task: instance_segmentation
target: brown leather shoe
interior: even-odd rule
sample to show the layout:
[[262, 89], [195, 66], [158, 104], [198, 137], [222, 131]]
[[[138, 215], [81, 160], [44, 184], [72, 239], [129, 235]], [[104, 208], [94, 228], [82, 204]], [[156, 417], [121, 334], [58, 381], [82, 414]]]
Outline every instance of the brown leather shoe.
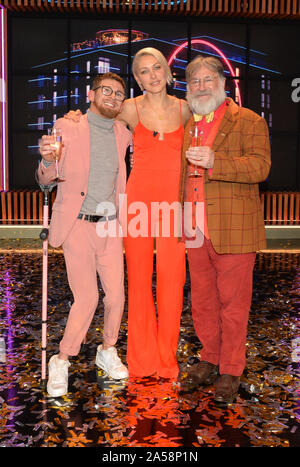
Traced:
[[234, 402], [237, 396], [240, 383], [240, 378], [236, 376], [226, 375], [228, 374], [222, 374], [218, 379], [216, 384], [216, 388], [214, 400], [219, 403], [229, 404]]
[[190, 374], [194, 383], [205, 386], [210, 385], [214, 383], [218, 376], [218, 366], [208, 362], [204, 361], [200, 361], [200, 362], [193, 366]]

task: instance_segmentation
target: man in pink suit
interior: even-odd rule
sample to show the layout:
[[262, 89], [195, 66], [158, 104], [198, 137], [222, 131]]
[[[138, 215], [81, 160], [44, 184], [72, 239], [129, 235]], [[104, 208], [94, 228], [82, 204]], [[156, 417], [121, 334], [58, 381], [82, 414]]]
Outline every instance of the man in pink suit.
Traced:
[[[68, 390], [68, 369], [70, 365], [68, 357], [77, 355], [93, 318], [98, 302], [97, 272], [100, 278], [105, 295], [104, 302], [104, 317], [103, 344], [97, 347], [96, 365], [106, 371], [107, 374], [115, 379], [122, 379], [128, 376], [127, 368], [122, 364], [115, 348], [124, 307], [124, 271], [122, 238], [119, 232], [119, 195], [125, 194], [126, 178], [125, 154], [131, 140], [131, 134], [124, 125], [115, 120], [116, 115], [120, 112], [125, 95], [125, 83], [119, 76], [112, 73], [107, 73], [94, 79], [93, 86], [89, 93], [90, 107], [87, 113], [80, 118], [79, 124], [67, 119], [58, 119], [55, 126], [62, 129], [63, 146], [59, 159], [59, 170], [63, 180], [57, 181], [57, 195], [53, 207], [49, 235], [49, 243], [55, 247], [62, 245], [64, 253], [69, 284], [75, 299], [69, 314], [63, 338], [60, 343], [58, 355], [53, 355], [49, 362], [49, 375], [47, 389], [50, 395], [56, 397], [66, 394]], [[40, 146], [40, 152], [43, 159], [38, 168], [37, 174], [40, 185], [48, 185], [54, 182], [56, 177], [52, 140], [52, 136], [43, 136]], [[116, 235], [104, 234], [113, 231]]]

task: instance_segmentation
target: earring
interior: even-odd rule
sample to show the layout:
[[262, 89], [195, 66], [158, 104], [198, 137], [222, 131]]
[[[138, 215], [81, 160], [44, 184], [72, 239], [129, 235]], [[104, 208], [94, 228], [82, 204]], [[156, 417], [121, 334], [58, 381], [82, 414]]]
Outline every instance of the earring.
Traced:
[[144, 91], [144, 88], [142, 84], [140, 83], [138, 83], [138, 85], [141, 91]]

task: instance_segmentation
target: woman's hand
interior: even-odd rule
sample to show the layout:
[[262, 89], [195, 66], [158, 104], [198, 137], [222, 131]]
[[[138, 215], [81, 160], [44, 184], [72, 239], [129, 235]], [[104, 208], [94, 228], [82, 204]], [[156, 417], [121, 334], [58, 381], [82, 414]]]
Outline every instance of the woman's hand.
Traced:
[[80, 117], [82, 116], [82, 112], [78, 109], [76, 111], [72, 110], [70, 110], [66, 115], [65, 113], [64, 118], [69, 119], [77, 123], [80, 121]]

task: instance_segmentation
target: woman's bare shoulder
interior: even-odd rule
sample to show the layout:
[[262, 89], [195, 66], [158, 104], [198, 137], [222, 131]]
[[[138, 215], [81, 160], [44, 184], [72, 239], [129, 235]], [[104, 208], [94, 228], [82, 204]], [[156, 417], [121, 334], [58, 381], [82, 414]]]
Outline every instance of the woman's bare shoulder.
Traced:
[[181, 103], [182, 115], [184, 125], [185, 125], [192, 115], [192, 113], [188, 104], [186, 100], [181, 99]]
[[133, 130], [136, 124], [135, 122], [136, 118], [136, 112], [135, 103], [133, 98], [129, 98], [131, 99], [126, 99], [123, 104], [122, 107], [121, 111], [116, 118], [119, 121], [130, 128], [132, 130]]
[[125, 112], [128, 113], [132, 112], [135, 106], [134, 98], [129, 98], [124, 101], [122, 106], [121, 113]]

